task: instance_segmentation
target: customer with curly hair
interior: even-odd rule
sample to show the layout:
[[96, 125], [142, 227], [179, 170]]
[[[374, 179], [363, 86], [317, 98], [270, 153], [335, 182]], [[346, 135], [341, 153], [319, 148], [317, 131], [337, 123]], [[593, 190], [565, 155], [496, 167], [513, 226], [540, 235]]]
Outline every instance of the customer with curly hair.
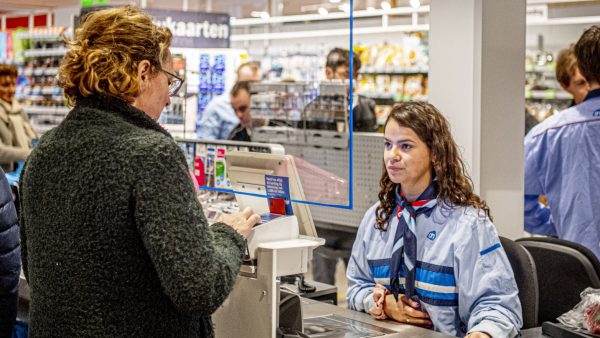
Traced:
[[209, 226], [199, 203], [182, 153], [174, 140], [156, 121], [182, 83], [174, 74], [170, 50], [171, 34], [168, 29], [155, 27], [150, 17], [134, 8], [115, 8], [90, 13], [75, 34], [59, 71], [59, 80], [68, 100], [74, 107], [60, 125], [44, 135], [26, 163], [21, 180], [22, 203], [21, 224], [23, 266], [31, 289], [30, 322], [29, 337], [141, 337], [213, 337], [211, 315], [224, 301], [232, 289], [242, 261], [246, 237], [260, 218], [249, 209], [237, 214], [224, 216], [220, 221]]
[[506, 255], [501, 246], [486, 203], [475, 192], [445, 118], [434, 106], [426, 103], [406, 103], [395, 106], [386, 121], [384, 134], [383, 173], [380, 183], [379, 201], [367, 211], [358, 231], [347, 272], [350, 283], [347, 297], [350, 309], [367, 312], [377, 319], [389, 318], [402, 323], [430, 327], [437, 331], [461, 337], [515, 337], [522, 324], [522, 314], [514, 275]]

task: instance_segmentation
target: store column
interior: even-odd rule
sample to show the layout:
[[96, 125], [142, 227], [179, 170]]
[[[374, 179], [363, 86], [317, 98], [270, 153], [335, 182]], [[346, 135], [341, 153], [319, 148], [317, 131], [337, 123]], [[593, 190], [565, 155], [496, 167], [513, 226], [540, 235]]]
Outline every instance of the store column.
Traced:
[[477, 192], [488, 202], [500, 235], [515, 239], [523, 235], [523, 161], [524, 117], [524, 78], [526, 0], [431, 0], [429, 47], [430, 51], [429, 101], [441, 110], [450, 121], [453, 134], [461, 150]]

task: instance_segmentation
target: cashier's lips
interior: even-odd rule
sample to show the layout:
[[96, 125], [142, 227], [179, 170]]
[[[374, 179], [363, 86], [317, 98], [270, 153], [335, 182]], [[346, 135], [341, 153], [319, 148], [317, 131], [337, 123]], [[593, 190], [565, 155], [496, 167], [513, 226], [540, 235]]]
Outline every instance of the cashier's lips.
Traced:
[[393, 174], [398, 173], [403, 170], [405, 169], [403, 168], [402, 168], [394, 166], [388, 166], [387, 169], [389, 173]]

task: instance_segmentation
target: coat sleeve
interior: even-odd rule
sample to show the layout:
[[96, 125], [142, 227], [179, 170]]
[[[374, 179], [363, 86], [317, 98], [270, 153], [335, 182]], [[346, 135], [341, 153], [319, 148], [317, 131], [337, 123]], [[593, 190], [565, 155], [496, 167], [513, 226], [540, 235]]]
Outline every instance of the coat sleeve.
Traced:
[[21, 268], [20, 259], [20, 242], [18, 221], [11, 190], [3, 171], [0, 170], [0, 298], [18, 293], [18, 286]]
[[525, 195], [524, 217], [525, 231], [535, 234], [555, 236], [557, 235], [550, 209], [539, 202], [539, 195]]
[[209, 316], [222, 304], [232, 290], [240, 267], [245, 246], [245, 240], [228, 226], [222, 223], [217, 223], [209, 226], [198, 201], [185, 162], [183, 155], [173, 140], [165, 138], [158, 144], [150, 144], [137, 157], [138, 168], [135, 169], [139, 174], [132, 193], [133, 216], [142, 240], [153, 263], [165, 293], [179, 310], [184, 313]]
[[525, 175], [524, 179], [525, 183], [524, 188], [525, 195], [524, 200], [524, 220], [525, 230], [531, 233], [546, 235], [556, 235], [556, 231], [550, 209], [538, 202], [539, 196], [546, 193], [544, 187], [542, 180], [544, 176], [544, 160], [547, 150], [545, 146], [545, 135], [540, 135], [536, 136], [528, 135], [525, 140]]
[[457, 281], [459, 293], [459, 313], [462, 321], [468, 324], [468, 332], [483, 332], [489, 334], [492, 338], [509, 337], [515, 337], [522, 325], [522, 313], [521, 306], [518, 296], [518, 290], [512, 269], [505, 252], [501, 245], [494, 226], [488, 219], [478, 215], [470, 224], [462, 224], [465, 230], [470, 229], [470, 232], [466, 232], [456, 249], [455, 260], [455, 265], [458, 269]]
[[29, 155], [31, 151], [30, 149], [21, 148], [7, 145], [0, 142], [0, 163], [7, 163], [24, 161]]
[[373, 207], [364, 217], [359, 228], [352, 250], [351, 256], [347, 268], [347, 275], [349, 286], [347, 294], [348, 307], [353, 310], [364, 312], [368, 311], [374, 303], [373, 296], [373, 291], [375, 284], [373, 275], [369, 266], [366, 254], [366, 249], [367, 242], [365, 238], [375, 216]]

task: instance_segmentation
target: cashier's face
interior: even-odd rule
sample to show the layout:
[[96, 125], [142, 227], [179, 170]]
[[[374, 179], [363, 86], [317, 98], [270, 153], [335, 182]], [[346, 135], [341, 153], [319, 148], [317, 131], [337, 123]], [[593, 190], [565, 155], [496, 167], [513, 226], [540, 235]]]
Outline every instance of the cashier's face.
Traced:
[[431, 180], [432, 176], [432, 157], [429, 148], [412, 129], [400, 125], [394, 119], [390, 119], [385, 127], [384, 138], [384, 158], [386, 170], [390, 179], [393, 183], [400, 184], [404, 188], [418, 187], [423, 185], [427, 186]]
[[10, 104], [12, 104], [16, 88], [16, 78], [11, 76], [0, 76], [0, 99]]

